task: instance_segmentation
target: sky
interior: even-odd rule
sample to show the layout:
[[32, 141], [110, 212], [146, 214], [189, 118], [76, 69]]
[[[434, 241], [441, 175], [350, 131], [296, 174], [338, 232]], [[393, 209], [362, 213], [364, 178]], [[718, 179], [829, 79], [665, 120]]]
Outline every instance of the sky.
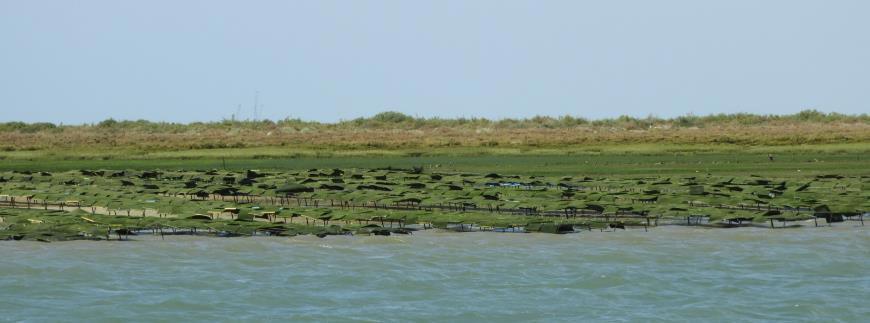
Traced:
[[854, 114], [870, 112], [870, 1], [731, 0], [725, 1], [666, 0], [550, 1], [409, 1], [230, 1], [0, 0], [0, 121], [50, 122], [67, 124], [90, 123], [110, 118], [179, 122], [288, 117], [330, 122], [356, 118], [390, 110], [421, 117], [480, 117], [495, 118], [569, 115], [596, 119], [624, 115], [670, 117], [688, 114], [736, 113], [787, 114], [806, 109]]

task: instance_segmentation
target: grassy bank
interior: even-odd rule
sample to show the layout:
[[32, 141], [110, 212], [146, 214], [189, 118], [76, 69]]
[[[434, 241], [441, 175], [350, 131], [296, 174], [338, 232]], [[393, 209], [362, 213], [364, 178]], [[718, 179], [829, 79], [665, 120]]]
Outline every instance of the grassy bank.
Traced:
[[[566, 117], [517, 120], [418, 119], [390, 112], [370, 118], [329, 124], [291, 120], [178, 124], [106, 121], [94, 125], [0, 124], [0, 195], [17, 198], [40, 210], [4, 209], [5, 237], [51, 240], [102, 238], [106, 233], [165, 228], [208, 232], [213, 235], [294, 234], [340, 234], [385, 229], [385, 223], [434, 226], [523, 227], [533, 231], [558, 231], [561, 225], [587, 227], [648, 223], [650, 219], [678, 219], [701, 216], [719, 224], [806, 220], [816, 208], [827, 207], [849, 215], [869, 209], [870, 119], [866, 116], [848, 116], [810, 112], [789, 116], [734, 115], [664, 119], [625, 118], [591, 121]], [[230, 208], [239, 209], [244, 220], [202, 216]], [[71, 200], [77, 205], [74, 213], [52, 209], [50, 202], [59, 209]], [[257, 217], [273, 211], [281, 219]], [[282, 187], [305, 188], [288, 194]]]
[[[649, 174], [654, 175], [708, 173], [724, 175], [760, 174], [769, 176], [796, 177], [833, 173], [848, 175], [868, 175], [867, 164], [870, 160], [870, 151], [866, 144], [774, 147], [731, 147], [643, 145], [592, 148], [573, 150], [543, 150], [501, 149], [497, 150], [465, 149], [433, 151], [417, 154], [406, 151], [333, 152], [329, 154], [294, 154], [271, 148], [259, 148], [228, 150], [196, 150], [134, 155], [117, 155], [110, 151], [108, 156], [82, 155], [72, 152], [49, 152], [8, 153], [0, 161], [0, 170], [33, 170], [62, 171], [80, 169], [216, 169], [240, 170], [251, 169], [284, 170], [318, 168], [365, 168], [422, 166], [439, 171], [502, 172], [519, 174], [562, 175], [588, 174], [592, 175]], [[773, 154], [775, 161], [768, 160], [768, 154]]]

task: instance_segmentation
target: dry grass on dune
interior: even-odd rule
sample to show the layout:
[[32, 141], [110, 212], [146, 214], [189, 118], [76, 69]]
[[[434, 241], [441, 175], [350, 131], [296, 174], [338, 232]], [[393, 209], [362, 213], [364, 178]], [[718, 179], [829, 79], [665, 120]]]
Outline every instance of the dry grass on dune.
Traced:
[[331, 123], [304, 122], [299, 120], [263, 121], [231, 121], [183, 124], [108, 120], [92, 125], [66, 125], [10, 123], [0, 124], [0, 150], [11, 151], [57, 149], [105, 149], [120, 148], [146, 150], [171, 150], [283, 146], [326, 149], [401, 149], [455, 147], [555, 147], [618, 144], [702, 144], [777, 145], [870, 143], [870, 119], [866, 115], [852, 116], [805, 111], [791, 116], [724, 115], [667, 119], [621, 117], [617, 119], [590, 121], [568, 117], [555, 118], [541, 117], [520, 120], [452, 119], [421, 119], [391, 112], [379, 114], [371, 118]]

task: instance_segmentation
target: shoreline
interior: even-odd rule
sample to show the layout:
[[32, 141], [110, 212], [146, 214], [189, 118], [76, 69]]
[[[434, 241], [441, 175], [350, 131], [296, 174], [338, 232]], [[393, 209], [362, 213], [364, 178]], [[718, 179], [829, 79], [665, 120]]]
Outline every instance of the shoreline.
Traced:
[[189, 229], [176, 228], [171, 231], [157, 231], [150, 229], [126, 230], [111, 230], [108, 237], [98, 236], [65, 237], [64, 239], [54, 240], [24, 236], [17, 239], [10, 236], [0, 241], [32, 242], [51, 243], [81, 241], [124, 241], [137, 242], [142, 241], [173, 240], [180, 237], [203, 238], [265, 238], [269, 239], [318, 238], [337, 237], [342, 236], [356, 238], [379, 236], [386, 237], [407, 237], [412, 238], [416, 235], [471, 234], [500, 234], [525, 236], [530, 235], [544, 235], [549, 236], [595, 234], [617, 234], [623, 232], [642, 232], [652, 234], [660, 234], [654, 231], [667, 231], [666, 233], [677, 231], [701, 230], [732, 231], [744, 232], [749, 230], [761, 232], [772, 230], [788, 229], [789, 231], [828, 230], [860, 229], [864, 227], [858, 220], [848, 220], [841, 223], [821, 225], [817, 227], [813, 226], [813, 222], [808, 220], [802, 223], [773, 229], [767, 226], [756, 224], [746, 224], [738, 226], [725, 226], [714, 224], [687, 225], [683, 224], [665, 224], [650, 228], [646, 227], [630, 226], [623, 228], [603, 228], [591, 229], [587, 227], [573, 226], [573, 231], [550, 232], [534, 231], [529, 231], [524, 228], [509, 231], [491, 230], [481, 230], [481, 226], [468, 226], [464, 231], [456, 228], [432, 228], [422, 229], [420, 225], [410, 225], [404, 228], [361, 228], [357, 231], [351, 231], [310, 233], [299, 233], [288, 235], [270, 233], [269, 231], [257, 231], [251, 235], [234, 234], [225, 232], [197, 231]]

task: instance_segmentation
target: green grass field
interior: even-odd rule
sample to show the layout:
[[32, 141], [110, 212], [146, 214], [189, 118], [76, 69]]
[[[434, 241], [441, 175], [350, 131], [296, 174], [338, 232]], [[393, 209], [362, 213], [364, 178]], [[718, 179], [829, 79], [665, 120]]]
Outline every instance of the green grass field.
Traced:
[[[846, 145], [841, 147], [831, 146], [749, 148], [705, 149], [678, 149], [666, 146], [656, 147], [641, 146], [614, 148], [607, 150], [586, 149], [581, 151], [537, 150], [520, 151], [502, 150], [497, 151], [473, 150], [443, 151], [422, 153], [410, 152], [335, 152], [330, 155], [305, 154], [286, 156], [272, 149], [198, 151], [184, 151], [142, 155], [114, 156], [102, 158], [60, 154], [8, 155], [0, 161], [0, 170], [35, 170], [58, 171], [81, 169], [223, 169], [238, 170], [252, 169], [283, 170], [317, 168], [364, 168], [425, 166], [430, 169], [442, 171], [497, 172], [521, 174], [556, 175], [576, 175], [580, 174], [609, 175], [631, 174], [644, 175], [708, 173], [726, 175], [743, 175], [756, 174], [765, 176], [798, 177], [832, 173], [847, 175], [869, 175], [870, 151], [864, 150], [865, 145]], [[768, 160], [768, 153], [774, 154], [774, 162]]]

